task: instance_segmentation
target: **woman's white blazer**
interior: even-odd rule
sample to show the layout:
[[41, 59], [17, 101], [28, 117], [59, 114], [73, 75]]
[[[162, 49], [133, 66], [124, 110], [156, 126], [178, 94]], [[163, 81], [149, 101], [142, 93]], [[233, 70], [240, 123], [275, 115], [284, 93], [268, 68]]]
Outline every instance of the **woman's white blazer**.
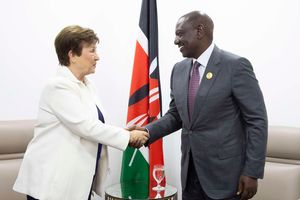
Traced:
[[49, 81], [42, 93], [38, 111], [37, 123], [34, 130], [34, 136], [28, 146], [15, 183], [13, 188], [14, 190], [42, 200], [87, 200], [89, 194], [95, 171], [98, 142], [102, 144], [102, 150], [98, 165], [96, 184], [95, 192], [99, 194], [101, 190], [101, 184], [105, 177], [108, 168], [107, 145], [121, 150], [125, 150], [129, 141], [129, 132], [121, 128], [105, 124], [98, 120], [98, 116], [96, 105], [101, 109], [90, 82], [85, 78], [84, 83], [78, 80], [67, 67], [61, 67], [58, 71], [57, 75]]

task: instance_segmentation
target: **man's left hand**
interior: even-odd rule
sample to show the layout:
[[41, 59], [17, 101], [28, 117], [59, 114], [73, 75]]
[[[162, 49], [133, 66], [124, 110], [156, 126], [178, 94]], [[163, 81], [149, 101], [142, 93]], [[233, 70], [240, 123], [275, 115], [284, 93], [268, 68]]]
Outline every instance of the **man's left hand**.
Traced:
[[237, 195], [241, 195], [241, 199], [239, 200], [246, 200], [250, 199], [256, 194], [257, 190], [258, 183], [256, 178], [254, 178], [247, 176], [241, 175], [240, 179], [239, 180], [239, 185]]

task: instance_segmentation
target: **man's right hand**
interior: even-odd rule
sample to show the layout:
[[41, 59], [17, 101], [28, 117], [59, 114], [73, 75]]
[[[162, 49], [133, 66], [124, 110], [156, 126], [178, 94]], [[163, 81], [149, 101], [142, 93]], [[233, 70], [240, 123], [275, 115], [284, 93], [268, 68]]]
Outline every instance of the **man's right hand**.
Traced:
[[134, 130], [147, 131], [146, 128], [140, 126], [134, 125], [131, 126], [126, 128], [126, 130], [130, 131]]
[[248, 176], [242, 175], [241, 176], [239, 182], [238, 190], [237, 195], [241, 195], [241, 200], [246, 200], [250, 199], [255, 195], [257, 191], [258, 183], [257, 178], [253, 178]]
[[149, 135], [147, 131], [143, 130], [126, 129], [130, 132], [129, 146], [136, 148], [140, 148], [142, 146], [148, 141], [149, 137]]

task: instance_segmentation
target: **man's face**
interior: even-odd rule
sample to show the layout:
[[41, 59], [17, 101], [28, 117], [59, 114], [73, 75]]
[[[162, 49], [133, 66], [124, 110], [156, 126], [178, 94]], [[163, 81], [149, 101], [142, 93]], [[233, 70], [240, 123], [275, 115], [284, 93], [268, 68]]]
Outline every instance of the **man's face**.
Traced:
[[199, 40], [197, 35], [198, 33], [197, 29], [192, 26], [192, 24], [183, 17], [178, 20], [178, 21], [176, 25], [175, 33], [175, 37], [174, 44], [178, 46], [180, 51], [184, 57], [194, 58], [198, 58]]

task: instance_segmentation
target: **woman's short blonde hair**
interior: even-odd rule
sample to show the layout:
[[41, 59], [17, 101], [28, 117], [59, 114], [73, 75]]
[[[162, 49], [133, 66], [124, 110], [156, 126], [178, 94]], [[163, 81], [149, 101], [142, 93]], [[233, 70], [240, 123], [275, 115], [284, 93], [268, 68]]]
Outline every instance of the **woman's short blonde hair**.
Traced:
[[59, 34], [56, 36], [55, 41], [55, 47], [58, 58], [60, 65], [69, 66], [70, 62], [69, 58], [68, 53], [70, 50], [77, 55], [80, 56], [82, 51], [83, 44], [88, 44], [88, 45], [100, 42], [97, 36], [92, 29], [87, 28], [83, 28], [77, 25], [72, 25], [74, 26], [68, 26], [61, 30]]

